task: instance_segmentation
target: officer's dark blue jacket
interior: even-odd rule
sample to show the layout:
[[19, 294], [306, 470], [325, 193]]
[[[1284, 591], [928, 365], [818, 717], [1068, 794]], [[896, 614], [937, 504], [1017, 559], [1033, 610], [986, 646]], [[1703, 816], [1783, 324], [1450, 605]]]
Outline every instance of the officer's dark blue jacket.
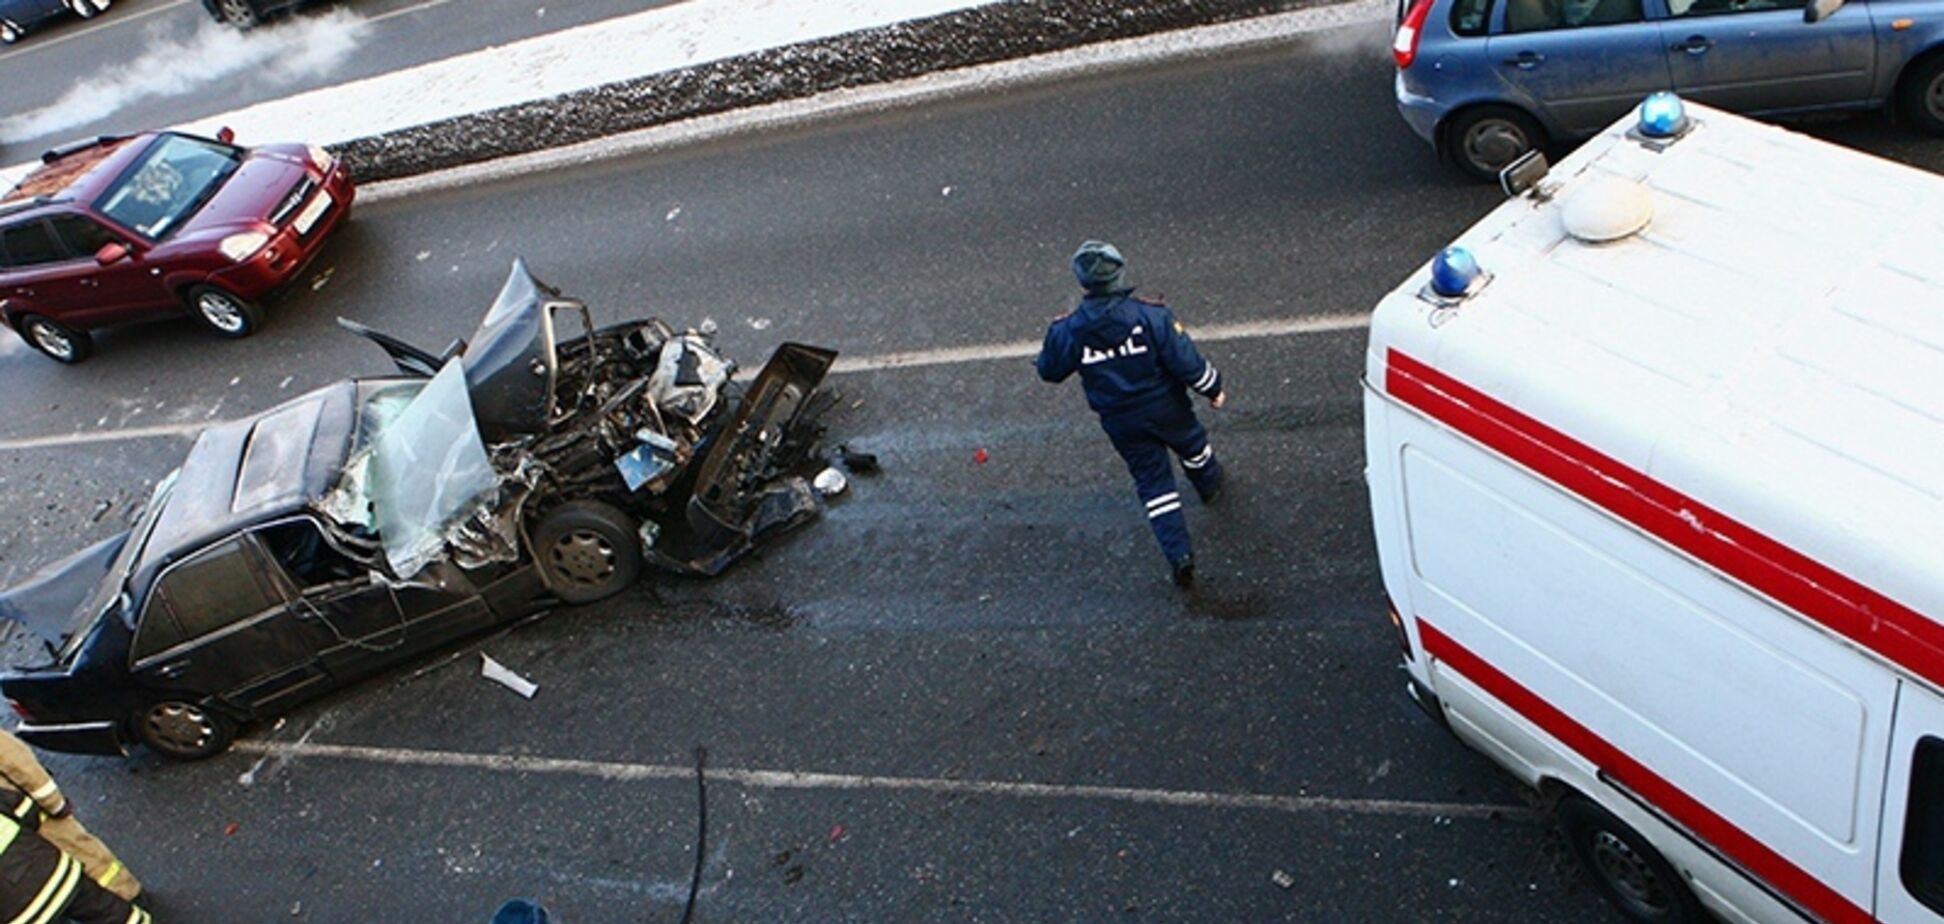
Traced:
[[1185, 387], [1212, 399], [1222, 392], [1220, 375], [1197, 351], [1190, 337], [1164, 305], [1133, 297], [1131, 289], [1110, 294], [1087, 296], [1072, 313], [1050, 324], [1037, 363], [1038, 374], [1048, 382], [1061, 382], [1078, 370], [1090, 408], [1105, 416], [1126, 414], [1185, 399]]

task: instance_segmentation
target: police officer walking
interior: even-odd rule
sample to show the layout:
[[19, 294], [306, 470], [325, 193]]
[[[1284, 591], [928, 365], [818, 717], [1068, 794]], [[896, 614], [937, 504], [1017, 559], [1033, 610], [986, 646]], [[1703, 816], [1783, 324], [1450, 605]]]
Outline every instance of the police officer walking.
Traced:
[[141, 884], [101, 841], [85, 829], [74, 815], [72, 806], [28, 746], [6, 730], [0, 728], [0, 786], [8, 786], [28, 795], [41, 811], [37, 829], [41, 836], [78, 860], [87, 874], [101, 886], [126, 901], [134, 901], [141, 893]]
[[53, 924], [64, 920], [85, 924], [152, 924], [148, 913], [100, 887], [83, 872], [81, 861], [42, 838], [37, 831], [42, 812], [34, 800], [17, 790], [0, 785], [0, 920], [25, 924]]
[[1205, 506], [1220, 495], [1224, 474], [1186, 393], [1191, 389], [1221, 409], [1226, 399], [1222, 375], [1199, 354], [1187, 332], [1162, 303], [1134, 297], [1132, 288], [1121, 285], [1125, 260], [1112, 244], [1089, 240], [1076, 251], [1070, 265], [1085, 294], [1074, 311], [1050, 324], [1036, 366], [1046, 382], [1059, 383], [1078, 371], [1088, 403], [1132, 475], [1146, 515], [1179, 587], [1193, 586], [1194, 574], [1192, 550], [1169, 453], [1179, 457], [1184, 471]]

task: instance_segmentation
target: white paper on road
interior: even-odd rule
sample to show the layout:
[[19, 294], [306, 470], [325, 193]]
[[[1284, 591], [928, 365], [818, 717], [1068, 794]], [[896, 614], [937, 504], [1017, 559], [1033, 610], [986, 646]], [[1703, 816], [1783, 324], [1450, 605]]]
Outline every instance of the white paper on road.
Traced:
[[538, 685], [506, 667], [482, 652], [482, 676], [501, 684], [526, 699], [532, 699], [538, 691]]

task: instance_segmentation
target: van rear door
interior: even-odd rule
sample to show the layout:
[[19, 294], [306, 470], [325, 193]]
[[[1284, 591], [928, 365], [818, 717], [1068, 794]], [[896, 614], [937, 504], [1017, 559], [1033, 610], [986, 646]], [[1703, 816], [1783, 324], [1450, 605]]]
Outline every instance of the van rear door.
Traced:
[[1888, 924], [1936, 924], [1944, 921], [1944, 698], [1905, 680], [1899, 694], [1879, 854], [1877, 919]]

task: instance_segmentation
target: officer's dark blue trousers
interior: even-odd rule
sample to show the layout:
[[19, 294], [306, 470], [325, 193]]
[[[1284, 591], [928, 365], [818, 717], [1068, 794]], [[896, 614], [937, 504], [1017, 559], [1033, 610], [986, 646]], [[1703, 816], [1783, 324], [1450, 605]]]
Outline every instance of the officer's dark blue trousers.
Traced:
[[1169, 452], [1181, 458], [1184, 471], [1198, 493], [1205, 498], [1221, 478], [1221, 469], [1208, 442], [1207, 433], [1194, 414], [1185, 394], [1177, 401], [1159, 402], [1152, 408], [1100, 416], [1102, 427], [1127, 465], [1155, 536], [1170, 563], [1177, 563], [1190, 556], [1191, 546]]

